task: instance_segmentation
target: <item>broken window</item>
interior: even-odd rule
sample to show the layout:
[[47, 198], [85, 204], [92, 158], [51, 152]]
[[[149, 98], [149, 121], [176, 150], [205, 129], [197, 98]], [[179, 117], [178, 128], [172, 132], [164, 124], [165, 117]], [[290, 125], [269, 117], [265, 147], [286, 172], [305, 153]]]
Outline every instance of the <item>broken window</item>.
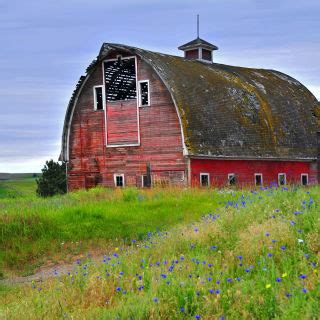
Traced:
[[308, 185], [308, 174], [301, 174], [301, 184], [304, 186]]
[[233, 173], [229, 174], [228, 175], [228, 179], [229, 185], [236, 185], [236, 175]]
[[258, 186], [262, 186], [263, 182], [262, 181], [262, 174], [255, 174], [255, 185]]
[[103, 86], [95, 86], [94, 89], [94, 109], [97, 110], [102, 110], [103, 108]]
[[124, 187], [124, 174], [115, 174], [114, 177], [115, 186], [118, 187]]
[[278, 185], [281, 186], [286, 184], [286, 174], [284, 173], [279, 173], [278, 176]]
[[136, 75], [135, 58], [123, 58], [123, 59], [119, 56], [117, 60], [107, 61], [104, 62], [104, 71], [106, 90], [106, 100], [109, 101], [127, 100], [132, 99], [136, 99]]
[[209, 174], [207, 173], [201, 173], [200, 176], [200, 183], [201, 187], [208, 187], [210, 182], [209, 179]]
[[149, 85], [149, 81], [139, 81], [139, 106], [150, 106], [150, 100]]

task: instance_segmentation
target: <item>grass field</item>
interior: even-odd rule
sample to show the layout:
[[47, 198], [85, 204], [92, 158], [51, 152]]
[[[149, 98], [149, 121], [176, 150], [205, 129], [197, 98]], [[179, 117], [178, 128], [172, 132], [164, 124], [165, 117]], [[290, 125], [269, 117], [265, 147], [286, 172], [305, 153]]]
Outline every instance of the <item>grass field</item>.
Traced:
[[0, 232], [2, 236], [0, 243], [0, 253], [2, 273], [19, 271], [23, 274], [32, 273], [33, 269], [49, 260], [57, 261], [93, 248], [100, 250], [104, 250], [111, 240], [124, 245], [134, 238], [140, 240], [144, 239], [147, 233], [165, 229], [180, 223], [186, 223], [196, 220], [203, 214], [220, 206], [230, 195], [210, 190], [173, 189], [167, 190], [138, 190], [134, 189], [116, 190], [95, 189], [88, 191], [82, 191], [48, 199], [40, 199], [33, 195], [19, 198], [9, 198], [0, 200]]
[[0, 318], [15, 319], [40, 319], [231, 319], [318, 319], [320, 314], [319, 255], [320, 248], [319, 187], [307, 189], [284, 189], [270, 188], [256, 192], [237, 192], [205, 190], [155, 190], [145, 191], [132, 189], [112, 191], [98, 189], [45, 200], [37, 199], [4, 200], [0, 201], [3, 258], [3, 266], [15, 268], [48, 256], [61, 255], [77, 247], [81, 250], [105, 245], [104, 256], [98, 263], [88, 258], [79, 260], [76, 265], [76, 271], [66, 275], [55, 274], [53, 278], [44, 282], [12, 287], [2, 286], [0, 292]]

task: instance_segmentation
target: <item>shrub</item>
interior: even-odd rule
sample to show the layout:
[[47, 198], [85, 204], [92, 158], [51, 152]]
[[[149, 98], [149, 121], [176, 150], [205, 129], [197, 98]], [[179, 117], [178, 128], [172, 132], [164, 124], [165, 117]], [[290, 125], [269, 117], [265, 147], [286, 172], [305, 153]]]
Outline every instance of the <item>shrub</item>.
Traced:
[[44, 197], [52, 196], [58, 194], [63, 194], [67, 192], [66, 173], [66, 163], [64, 162], [61, 163], [50, 160], [51, 161], [46, 161], [46, 163], [42, 170], [42, 176], [36, 180], [37, 184], [37, 195]]

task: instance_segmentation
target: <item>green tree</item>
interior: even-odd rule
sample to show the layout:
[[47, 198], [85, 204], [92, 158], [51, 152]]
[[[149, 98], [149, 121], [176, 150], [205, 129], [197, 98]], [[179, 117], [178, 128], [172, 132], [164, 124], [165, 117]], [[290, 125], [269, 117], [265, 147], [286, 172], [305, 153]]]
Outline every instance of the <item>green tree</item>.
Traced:
[[58, 194], [63, 194], [67, 192], [66, 173], [66, 163], [64, 162], [61, 163], [50, 160], [51, 161], [46, 161], [46, 163], [42, 170], [42, 175], [36, 180], [37, 184], [37, 193], [39, 196], [46, 197], [52, 196]]

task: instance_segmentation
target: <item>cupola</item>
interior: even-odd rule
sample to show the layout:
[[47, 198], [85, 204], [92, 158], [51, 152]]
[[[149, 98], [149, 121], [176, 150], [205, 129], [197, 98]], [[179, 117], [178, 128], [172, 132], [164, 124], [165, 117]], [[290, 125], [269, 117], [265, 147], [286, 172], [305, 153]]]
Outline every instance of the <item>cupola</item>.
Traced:
[[214, 50], [218, 50], [218, 47], [204, 40], [199, 37], [199, 14], [197, 17], [197, 38], [185, 44], [178, 47], [178, 49], [184, 51], [184, 56], [186, 59], [203, 61], [204, 62], [212, 63], [212, 54]]

